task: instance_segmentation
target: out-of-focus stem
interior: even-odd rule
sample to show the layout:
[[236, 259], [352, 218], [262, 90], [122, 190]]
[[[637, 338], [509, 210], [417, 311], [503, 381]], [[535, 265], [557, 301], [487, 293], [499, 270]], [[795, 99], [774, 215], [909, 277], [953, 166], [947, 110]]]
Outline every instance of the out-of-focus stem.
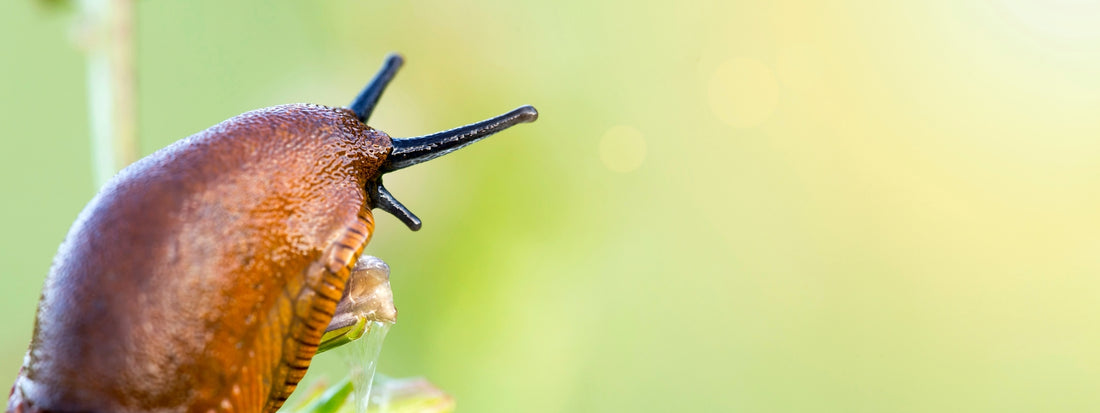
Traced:
[[87, 54], [87, 70], [88, 98], [94, 177], [97, 188], [102, 185], [119, 170], [138, 159], [136, 104], [136, 85], [134, 38], [134, 0], [80, 0], [83, 23], [82, 38]]

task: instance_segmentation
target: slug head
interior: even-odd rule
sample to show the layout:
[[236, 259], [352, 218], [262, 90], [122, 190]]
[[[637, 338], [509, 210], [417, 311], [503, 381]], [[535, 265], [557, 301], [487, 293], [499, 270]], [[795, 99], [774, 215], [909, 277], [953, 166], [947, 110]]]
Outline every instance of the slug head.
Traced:
[[[420, 229], [422, 221], [398, 201], [393, 196], [382, 184], [382, 175], [439, 157], [459, 149], [517, 124], [536, 121], [538, 114], [533, 106], [523, 106], [504, 114], [479, 122], [449, 130], [423, 136], [406, 138], [391, 138], [392, 149], [379, 170], [370, 179], [366, 189], [373, 208], [381, 209], [397, 217], [413, 231]], [[348, 107], [360, 121], [366, 124], [383, 92], [403, 64], [402, 56], [395, 54], [390, 54], [380, 70]]]

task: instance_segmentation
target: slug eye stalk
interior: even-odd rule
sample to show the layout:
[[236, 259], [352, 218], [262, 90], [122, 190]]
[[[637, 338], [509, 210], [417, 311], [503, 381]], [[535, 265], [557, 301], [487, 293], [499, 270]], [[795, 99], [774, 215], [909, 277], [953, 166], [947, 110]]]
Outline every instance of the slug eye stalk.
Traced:
[[394, 150], [387, 158], [382, 170], [383, 173], [391, 172], [445, 155], [517, 124], [536, 121], [538, 114], [533, 106], [522, 106], [510, 112], [479, 122], [449, 130], [419, 137], [392, 139]]
[[361, 122], [367, 123], [382, 94], [403, 64], [405, 60], [399, 55], [394, 53], [387, 56], [387, 57], [379, 71], [348, 107], [348, 109], [352, 110]]
[[[533, 106], [522, 106], [507, 113], [482, 121], [449, 130], [422, 136], [405, 138], [392, 138], [393, 149], [382, 166], [381, 174], [392, 172], [448, 154], [517, 124], [533, 122], [538, 118], [538, 111]], [[348, 107], [365, 123], [373, 111], [384, 90], [392, 80], [403, 63], [403, 59], [397, 54], [391, 54], [387, 58], [382, 67], [372, 80]], [[377, 183], [371, 194], [374, 207], [392, 214], [414, 231], [420, 229], [421, 221], [410, 210], [395, 199], [378, 178]]]

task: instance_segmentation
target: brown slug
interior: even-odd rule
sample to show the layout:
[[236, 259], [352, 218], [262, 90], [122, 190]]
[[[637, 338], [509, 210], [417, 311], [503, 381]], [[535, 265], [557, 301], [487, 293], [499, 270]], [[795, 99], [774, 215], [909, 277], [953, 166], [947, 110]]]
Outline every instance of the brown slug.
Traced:
[[438, 157], [514, 125], [535, 120], [538, 112], [529, 105], [475, 124], [420, 137], [398, 139], [365, 125], [381, 94], [402, 64], [401, 56], [391, 55], [376, 76], [346, 109], [295, 103], [244, 113], [155, 152], [121, 171], [83, 209], [59, 248], [43, 288], [30, 347], [9, 398], [6, 412], [275, 412], [300, 382], [336, 314], [351, 270], [374, 230], [374, 207], [395, 215], [414, 231], [422, 223], [383, 187], [381, 175]]

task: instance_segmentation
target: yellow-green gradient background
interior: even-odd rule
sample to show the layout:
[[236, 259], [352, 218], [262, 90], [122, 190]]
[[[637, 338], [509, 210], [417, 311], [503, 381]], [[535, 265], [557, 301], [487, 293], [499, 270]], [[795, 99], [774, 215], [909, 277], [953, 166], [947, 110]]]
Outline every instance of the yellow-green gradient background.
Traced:
[[[380, 371], [393, 376], [424, 375], [457, 397], [460, 412], [1007, 412], [1100, 411], [1100, 5], [1085, 1], [877, 2], [335, 0], [318, 2], [144, 0], [138, 10], [141, 151], [145, 154], [246, 110], [289, 102], [345, 105], [373, 74], [387, 51], [401, 51], [408, 61], [370, 123], [398, 137], [451, 128], [530, 103], [539, 108], [542, 119], [440, 160], [386, 177], [387, 186], [426, 223], [417, 234], [383, 214], [369, 251], [390, 263], [400, 316], [383, 352]], [[83, 56], [72, 46], [72, 19], [24, 0], [0, 2], [0, 275], [0, 387], [14, 379], [31, 333], [35, 304], [51, 259], [72, 220], [92, 195]], [[340, 363], [321, 361], [334, 375]]]

